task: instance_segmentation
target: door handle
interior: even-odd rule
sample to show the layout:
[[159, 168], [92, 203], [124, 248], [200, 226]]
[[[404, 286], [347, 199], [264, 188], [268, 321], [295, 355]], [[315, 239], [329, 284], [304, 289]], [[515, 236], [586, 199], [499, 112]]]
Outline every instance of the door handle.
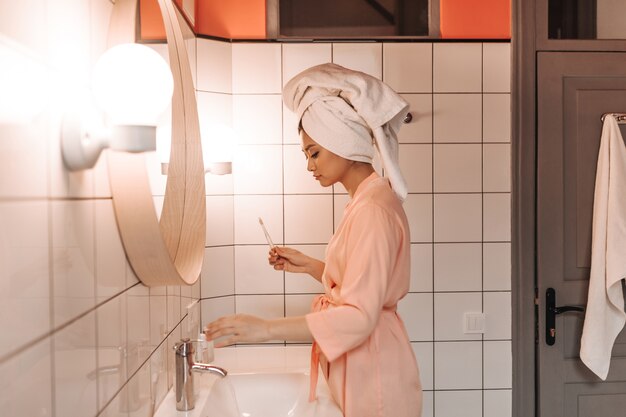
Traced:
[[556, 294], [554, 288], [548, 288], [546, 291], [546, 343], [551, 346], [554, 345], [556, 337], [556, 315], [567, 312], [585, 312], [585, 306], [564, 306], [556, 307]]

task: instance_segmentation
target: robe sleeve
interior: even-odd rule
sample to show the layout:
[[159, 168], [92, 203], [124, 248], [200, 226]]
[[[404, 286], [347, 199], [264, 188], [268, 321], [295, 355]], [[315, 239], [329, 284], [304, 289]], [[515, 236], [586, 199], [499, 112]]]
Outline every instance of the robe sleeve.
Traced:
[[306, 315], [306, 320], [313, 337], [328, 360], [332, 361], [365, 341], [375, 328], [385, 301], [389, 280], [398, 258], [399, 247], [403, 238], [401, 224], [395, 215], [376, 205], [367, 205], [352, 213], [349, 229], [342, 233], [348, 233], [345, 240], [345, 270], [341, 286], [339, 305]]

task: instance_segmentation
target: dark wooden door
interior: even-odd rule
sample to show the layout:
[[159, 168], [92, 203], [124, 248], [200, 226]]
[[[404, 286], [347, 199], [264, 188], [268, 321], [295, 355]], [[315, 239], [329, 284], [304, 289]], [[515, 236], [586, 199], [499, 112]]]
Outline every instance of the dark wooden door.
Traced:
[[[584, 313], [574, 312], [563, 313], [556, 317], [556, 332], [553, 346], [547, 343], [545, 318], [546, 310], [546, 291], [551, 288], [555, 289], [556, 305], [584, 306], [586, 302], [591, 255], [592, 210], [596, 166], [602, 125], [600, 116], [609, 112], [626, 112], [626, 52], [539, 52], [537, 58], [537, 228], [536, 232], [538, 307], [537, 378], [537, 410], [540, 417], [626, 417], [626, 332], [622, 331], [614, 346], [610, 371], [606, 381], [600, 381], [579, 359], [580, 342]], [[622, 124], [622, 134], [626, 137], [626, 130]]]

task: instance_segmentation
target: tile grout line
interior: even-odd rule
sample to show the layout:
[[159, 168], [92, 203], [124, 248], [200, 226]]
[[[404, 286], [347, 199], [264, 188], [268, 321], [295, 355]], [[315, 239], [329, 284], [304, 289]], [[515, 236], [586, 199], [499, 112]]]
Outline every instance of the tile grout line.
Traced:
[[435, 399], [436, 393], [436, 371], [435, 367], [436, 357], [435, 332], [435, 277], [436, 273], [435, 268], [435, 137], [436, 133], [434, 108], [435, 108], [435, 44], [431, 43], [431, 115], [431, 180], [431, 260], [432, 276], [431, 280], [432, 288], [432, 293], [431, 297], [432, 303], [432, 368], [433, 368], [432, 383], [433, 392], [432, 403], [433, 415], [436, 415]]

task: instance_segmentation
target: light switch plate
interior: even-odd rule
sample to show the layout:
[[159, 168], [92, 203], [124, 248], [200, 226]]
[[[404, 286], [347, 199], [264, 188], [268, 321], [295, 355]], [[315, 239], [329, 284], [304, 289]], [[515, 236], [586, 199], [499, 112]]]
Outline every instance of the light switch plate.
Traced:
[[485, 332], [485, 314], [476, 312], [468, 312], [464, 314], [464, 334], [481, 334]]

